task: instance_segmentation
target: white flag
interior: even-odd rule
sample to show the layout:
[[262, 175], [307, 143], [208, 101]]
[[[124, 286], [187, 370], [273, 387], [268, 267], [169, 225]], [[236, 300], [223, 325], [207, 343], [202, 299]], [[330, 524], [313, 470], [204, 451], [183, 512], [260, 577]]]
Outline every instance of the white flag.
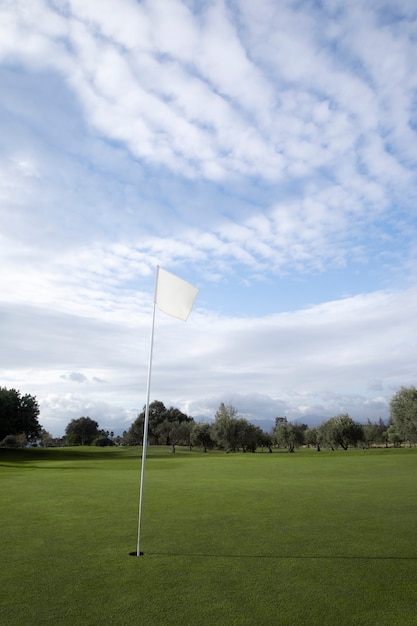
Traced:
[[195, 286], [171, 273], [159, 267], [158, 266], [156, 287], [155, 294], [155, 302], [160, 310], [167, 314], [180, 319], [186, 321], [190, 314], [195, 300], [199, 291]]

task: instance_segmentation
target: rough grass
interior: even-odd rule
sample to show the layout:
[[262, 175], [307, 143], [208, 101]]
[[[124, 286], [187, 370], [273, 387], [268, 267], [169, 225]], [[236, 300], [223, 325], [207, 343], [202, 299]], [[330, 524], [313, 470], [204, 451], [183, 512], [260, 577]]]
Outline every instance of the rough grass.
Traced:
[[140, 461], [140, 449], [111, 449], [83, 448], [42, 450], [0, 451], [1, 527], [1, 586], [0, 623], [7, 625], [126, 625], [213, 624], [388, 625], [415, 625], [417, 610], [417, 449], [320, 452], [229, 454], [178, 451], [174, 456], [168, 448], [151, 447], [148, 452], [142, 538], [143, 557], [128, 556], [136, 547]]

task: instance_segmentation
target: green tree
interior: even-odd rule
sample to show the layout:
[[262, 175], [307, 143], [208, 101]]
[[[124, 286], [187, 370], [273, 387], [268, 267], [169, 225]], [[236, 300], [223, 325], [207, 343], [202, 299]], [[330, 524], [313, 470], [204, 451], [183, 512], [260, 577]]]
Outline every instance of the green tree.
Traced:
[[194, 422], [193, 418], [188, 416], [177, 408], [171, 406], [166, 412], [164, 421], [171, 425], [168, 429], [168, 439], [166, 443], [173, 446], [173, 452], [175, 452], [175, 445], [185, 445], [191, 448], [191, 434], [192, 426]]
[[387, 432], [388, 426], [382, 419], [383, 418], [379, 418], [378, 425], [378, 435], [375, 443], [382, 444], [386, 446], [387, 446], [388, 442], [388, 436]]
[[386, 444], [387, 440], [387, 435], [386, 433], [387, 427], [380, 417], [379, 422], [372, 422], [368, 419], [366, 424], [363, 425], [363, 430], [364, 442], [367, 447], [374, 445], [381, 444]]
[[55, 445], [55, 441], [51, 434], [49, 432], [42, 428], [40, 435], [41, 439], [41, 443], [42, 447], [51, 447]]
[[123, 432], [123, 444], [130, 446], [142, 445], [143, 441], [143, 436], [144, 420], [139, 417], [131, 424], [128, 430]]
[[94, 446], [103, 447], [105, 447], [114, 446], [115, 444], [111, 437], [112, 437], [114, 433], [110, 434], [109, 431], [101, 430], [100, 430], [98, 435], [92, 442]]
[[255, 453], [258, 446], [262, 445], [263, 441], [263, 432], [261, 428], [251, 423], [244, 419], [238, 419], [239, 435], [239, 442], [244, 452], [249, 451]]
[[273, 437], [272, 433], [267, 433], [261, 430], [261, 434], [259, 444], [262, 449], [262, 453], [264, 447], [268, 448], [269, 453], [272, 453]]
[[395, 447], [400, 447], [403, 440], [402, 436], [398, 433], [396, 426], [395, 426], [391, 424], [388, 428], [386, 432], [387, 434], [387, 441]]
[[324, 445], [331, 447], [333, 449], [339, 446], [348, 451], [349, 446], [357, 446], [358, 443], [364, 439], [363, 430], [362, 426], [350, 418], [349, 414], [341, 414], [323, 422], [319, 429], [319, 436]]
[[0, 387], [0, 440], [4, 439], [7, 435], [20, 435], [25, 433], [29, 441], [37, 437], [41, 430], [41, 426], [38, 421], [39, 411], [39, 407], [35, 397], [28, 394], [22, 395], [18, 390]]
[[17, 440], [15, 435], [8, 435], [1, 441], [0, 442], [0, 447], [9, 448], [15, 448], [19, 447], [19, 444]]
[[304, 436], [305, 444], [309, 446], [314, 447], [316, 448], [319, 453], [321, 450], [320, 444], [321, 444], [319, 432], [319, 429], [315, 427], [311, 427], [313, 428], [307, 428], [305, 431]]
[[211, 427], [210, 431], [212, 439], [219, 448], [223, 448], [228, 452], [233, 452], [238, 451], [241, 447], [244, 452], [249, 451], [255, 452], [258, 445], [262, 445], [262, 429], [252, 424], [245, 419], [238, 417], [237, 411], [231, 404], [227, 405], [221, 403], [216, 413], [214, 422]]
[[[169, 445], [166, 427], [160, 428], [165, 421], [172, 422], [194, 422], [192, 418], [183, 413], [178, 408], [170, 407], [168, 410], [161, 401], [153, 401], [149, 406], [148, 442], [151, 444], [165, 444]], [[142, 411], [124, 435], [124, 440], [127, 445], [142, 445], [146, 406], [145, 404]]]
[[90, 418], [88, 417], [80, 417], [80, 418], [71, 420], [71, 421], [67, 426], [65, 431], [68, 445], [91, 445], [95, 439], [99, 436], [98, 423]]
[[[27, 437], [25, 433], [21, 433], [17, 435], [7, 435], [0, 443], [0, 447], [13, 448], [23, 448], [27, 447], [28, 443]], [[38, 446], [36, 442], [31, 445]]]
[[404, 442], [407, 441], [411, 444], [417, 442], [417, 389], [413, 386], [409, 387], [401, 387], [393, 397], [390, 403], [390, 425], [394, 426], [396, 433]]
[[[149, 404], [148, 442], [151, 444], [158, 444], [158, 437], [157, 428], [164, 421], [166, 413], [166, 407], [161, 401], [154, 401]], [[145, 417], [146, 406], [145, 404], [142, 411], [131, 425], [126, 433], [124, 433], [124, 439], [127, 445], [142, 445], [143, 441], [143, 437]]]
[[[158, 427], [165, 419], [167, 410], [163, 402], [159, 401], [153, 401], [149, 406], [149, 414], [148, 437], [148, 442], [151, 444], [159, 444]], [[139, 423], [145, 424], [144, 423], [146, 406], [144, 406], [142, 412], [138, 417]]]
[[228, 452], [236, 451], [239, 449], [240, 441], [240, 436], [237, 410], [230, 404], [227, 405], [221, 403], [216, 413], [214, 422], [212, 426], [212, 436], [217, 446], [224, 449]]
[[194, 423], [191, 432], [191, 442], [193, 446], [202, 447], [205, 453], [206, 453], [208, 449], [212, 449], [214, 447], [215, 443], [212, 438], [211, 433], [211, 424], [202, 422]]
[[304, 433], [308, 426], [301, 424], [303, 425], [284, 422], [276, 425], [273, 431], [273, 435], [278, 446], [286, 447], [289, 453], [293, 453], [296, 448], [304, 444]]
[[177, 420], [171, 421], [167, 419], [156, 428], [161, 439], [165, 441], [167, 445], [172, 445], [172, 452], [175, 453], [177, 445], [185, 445], [190, 446], [190, 440], [192, 425], [189, 421], [179, 421]]

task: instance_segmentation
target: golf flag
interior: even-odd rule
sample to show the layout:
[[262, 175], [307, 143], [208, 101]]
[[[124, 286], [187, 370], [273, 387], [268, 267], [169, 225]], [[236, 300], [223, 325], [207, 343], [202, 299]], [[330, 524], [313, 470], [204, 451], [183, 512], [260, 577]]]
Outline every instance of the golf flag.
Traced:
[[190, 283], [163, 269], [158, 266], [155, 295], [155, 302], [159, 309], [167, 314], [182, 320], [186, 321], [190, 314], [199, 290]]
[[155, 316], [156, 305], [162, 311], [167, 314], [180, 319], [186, 321], [191, 311], [199, 290], [191, 284], [171, 273], [157, 266], [152, 323], [151, 331], [148, 370], [145, 415], [143, 433], [142, 458], [139, 501], [138, 527], [137, 548], [136, 552], [130, 554], [138, 557], [144, 553], [140, 550], [141, 544], [141, 534], [144, 488], [145, 471], [147, 448], [147, 441], [149, 425], [149, 409], [151, 378]]

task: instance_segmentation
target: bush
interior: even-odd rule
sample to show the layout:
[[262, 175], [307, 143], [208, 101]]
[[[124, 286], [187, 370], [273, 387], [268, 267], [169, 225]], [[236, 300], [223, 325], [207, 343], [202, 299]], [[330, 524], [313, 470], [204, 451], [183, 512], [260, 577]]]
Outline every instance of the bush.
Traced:
[[19, 445], [14, 435], [7, 435], [0, 443], [0, 447], [15, 448], [19, 447]]
[[114, 442], [105, 435], [100, 435], [100, 436], [95, 439], [94, 438], [93, 445], [96, 446], [103, 447], [116, 445], [114, 443]]

